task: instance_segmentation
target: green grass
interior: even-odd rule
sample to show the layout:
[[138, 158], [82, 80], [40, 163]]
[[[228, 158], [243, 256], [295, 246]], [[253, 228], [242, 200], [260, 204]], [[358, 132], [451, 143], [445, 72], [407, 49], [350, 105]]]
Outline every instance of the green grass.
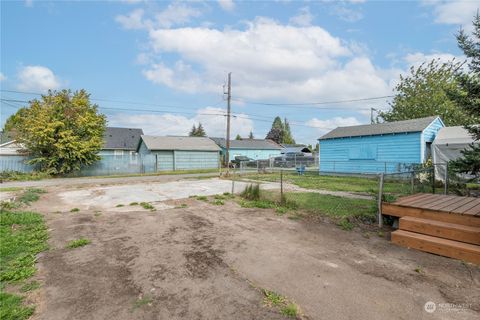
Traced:
[[4, 188], [0, 188], [0, 192], [14, 192], [22, 190], [24, 188], [18, 187], [2, 187]]
[[80, 238], [80, 239], [73, 240], [67, 243], [66, 248], [67, 248], [71, 249], [80, 247], [85, 246], [91, 243], [92, 242], [88, 239], [84, 238]]
[[142, 202], [138, 204], [140, 205], [140, 206], [147, 210], [155, 211], [156, 210], [154, 206], [151, 204], [146, 202]]
[[15, 171], [4, 171], [0, 173], [0, 180], [7, 181], [25, 181], [38, 180], [45, 179], [53, 177], [52, 176], [46, 173], [40, 172], [33, 172], [27, 173]]
[[46, 191], [42, 189], [38, 188], [27, 188], [19, 198], [19, 201], [25, 204], [30, 205], [30, 203], [39, 200], [40, 196], [40, 194], [46, 193]]
[[188, 205], [184, 203], [179, 205], [178, 205], [174, 207], [175, 209], [186, 208], [188, 207]]
[[21, 320], [28, 319], [33, 313], [36, 307], [32, 306], [25, 306], [23, 303], [24, 298], [20, 296], [4, 292], [0, 292], [0, 319], [5, 320]]
[[32, 291], [39, 288], [40, 287], [40, 283], [36, 281], [34, 281], [26, 283], [20, 287], [20, 291], [23, 292], [27, 292]]
[[[30, 278], [36, 271], [35, 265], [36, 255], [41, 252], [47, 249], [47, 242], [48, 236], [46, 227], [42, 215], [31, 212], [21, 212], [1, 211], [0, 216], [0, 288], [2, 288], [0, 294], [0, 319], [20, 320], [29, 318], [32, 314], [34, 310], [34, 306], [25, 306], [23, 303], [23, 297], [5, 292], [4, 293], [3, 289], [7, 283], [16, 283]], [[37, 282], [30, 282], [19, 288], [22, 292], [33, 290]]]
[[116, 207], [124, 207], [124, 205], [122, 204], [117, 204]]
[[70, 211], [70, 212], [75, 213], [80, 211], [80, 209], [78, 208], [72, 208]]
[[[314, 189], [363, 193], [368, 193], [377, 192], [379, 184], [378, 177], [341, 176], [319, 175], [314, 173], [303, 175], [299, 175], [295, 173], [284, 173], [283, 177], [283, 181], [289, 183], [308, 189]], [[409, 181], [403, 180], [399, 181], [386, 181], [384, 185], [384, 192], [396, 194], [409, 194], [411, 190]], [[280, 182], [280, 173], [273, 173], [271, 174], [251, 174], [242, 176], [245, 178], [261, 181], [276, 182]]]
[[133, 308], [136, 309], [149, 304], [153, 302], [152, 298], [148, 296], [144, 296], [144, 297], [137, 299], [134, 303]]
[[272, 307], [279, 309], [280, 313], [285, 316], [289, 317], [296, 318], [299, 312], [297, 305], [290, 301], [285, 297], [273, 291], [263, 289], [262, 291], [265, 297], [264, 302], [267, 306]]
[[269, 290], [263, 289], [263, 292], [265, 296], [265, 300], [266, 304], [275, 306], [284, 303], [285, 299], [284, 297], [277, 293]]
[[216, 205], [222, 205], [226, 204], [224, 202], [224, 200], [217, 199], [211, 202], [213, 203], [211, 204]]
[[132, 206], [139, 205], [139, 203], [137, 202], [132, 202], [128, 205]]
[[288, 317], [295, 318], [297, 317], [298, 309], [296, 305], [292, 303], [289, 303], [289, 304], [281, 308], [281, 310], [280, 310], [282, 314]]
[[202, 201], [208, 201], [208, 197], [206, 196], [196, 196], [196, 199]]

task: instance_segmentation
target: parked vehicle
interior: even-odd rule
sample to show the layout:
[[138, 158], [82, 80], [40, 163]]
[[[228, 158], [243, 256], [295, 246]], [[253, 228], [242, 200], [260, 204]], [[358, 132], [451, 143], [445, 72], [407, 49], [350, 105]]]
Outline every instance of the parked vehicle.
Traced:
[[295, 167], [299, 165], [308, 166], [314, 165], [315, 163], [315, 159], [313, 156], [305, 155], [304, 153], [300, 152], [288, 152], [290, 153], [285, 153], [284, 155], [277, 157], [274, 158], [274, 166], [277, 167]]
[[240, 163], [243, 162], [249, 162], [254, 160], [246, 156], [235, 156], [235, 158], [230, 161], [230, 164], [231, 166], [240, 167]]

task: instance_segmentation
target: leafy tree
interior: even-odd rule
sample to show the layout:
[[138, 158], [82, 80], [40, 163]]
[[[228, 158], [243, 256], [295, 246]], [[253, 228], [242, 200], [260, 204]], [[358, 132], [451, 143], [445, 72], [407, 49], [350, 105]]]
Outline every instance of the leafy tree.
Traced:
[[98, 152], [103, 144], [103, 136], [106, 125], [106, 117], [98, 112], [98, 106], [90, 102], [89, 95], [84, 89], [73, 93], [69, 89], [60, 91], [49, 91], [47, 95], [43, 95], [40, 99], [31, 101], [29, 106], [20, 109], [6, 121], [5, 131], [14, 132], [16, 140], [25, 146], [32, 158], [28, 163], [38, 165], [41, 171], [51, 174], [63, 174], [78, 170], [83, 165], [90, 165], [99, 159]]
[[[271, 129], [267, 135], [266, 139], [271, 139], [280, 144], [284, 143], [285, 144], [293, 144], [296, 142], [293, 138], [291, 133], [290, 126], [287, 119], [285, 119], [283, 123], [281, 118], [277, 116], [277, 117], [274, 118]], [[274, 139], [270, 138], [268, 138], [269, 136], [274, 137]], [[281, 139], [279, 141], [275, 140], [277, 139]]]
[[192, 128], [189, 133], [189, 136], [196, 136], [197, 129], [195, 125], [195, 123], [192, 127]]
[[242, 140], [242, 137], [238, 134], [237, 133], [235, 140]]
[[284, 131], [282, 129], [278, 128], [271, 128], [266, 137], [266, 139], [270, 139], [274, 141], [279, 144], [281, 144], [283, 140]]
[[[468, 70], [464, 71], [460, 70], [458, 73], [458, 83], [460, 90], [454, 91], [452, 97], [462, 106], [466, 113], [476, 120], [473, 124], [466, 123], [466, 127], [476, 141], [480, 140], [480, 127], [479, 123], [480, 115], [480, 15], [477, 13], [473, 20], [474, 30], [471, 37], [462, 30], [456, 36], [459, 47], [469, 59]], [[458, 160], [453, 162], [453, 167], [460, 172], [473, 174], [478, 176], [480, 173], [480, 145], [471, 145], [468, 149], [461, 151], [464, 157]]]
[[252, 131], [250, 131], [248, 138], [249, 139], [254, 139], [254, 136]]
[[409, 74], [405, 76], [401, 75], [400, 80], [395, 89], [396, 93], [393, 100], [390, 104], [391, 110], [384, 112], [380, 112], [379, 117], [388, 122], [393, 121], [405, 120], [438, 115], [444, 122], [448, 126], [462, 125], [476, 122], [460, 106], [459, 102], [451, 98], [450, 92], [459, 91], [458, 80], [455, 73], [462, 67], [463, 63], [453, 61], [444, 63], [437, 60], [424, 63], [417, 67], [411, 67]]

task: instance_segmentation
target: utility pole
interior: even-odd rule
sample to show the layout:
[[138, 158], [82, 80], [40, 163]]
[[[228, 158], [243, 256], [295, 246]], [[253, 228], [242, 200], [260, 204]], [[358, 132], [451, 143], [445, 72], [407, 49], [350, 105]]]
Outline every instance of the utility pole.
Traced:
[[226, 158], [225, 156], [226, 161], [227, 171], [227, 176], [229, 173], [229, 165], [230, 159], [229, 155], [230, 149], [230, 128], [231, 108], [231, 71], [228, 75], [227, 96], [227, 122], [226, 143]]

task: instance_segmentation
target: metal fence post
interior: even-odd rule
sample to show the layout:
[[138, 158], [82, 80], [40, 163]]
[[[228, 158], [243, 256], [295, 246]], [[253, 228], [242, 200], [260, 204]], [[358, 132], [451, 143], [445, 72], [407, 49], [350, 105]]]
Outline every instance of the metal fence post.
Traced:
[[444, 185], [444, 194], [447, 195], [448, 193], [448, 176], [449, 178], [448, 171], [448, 163], [449, 162], [445, 163], [445, 173], [444, 180], [445, 178]]
[[378, 223], [380, 228], [383, 227], [382, 207], [383, 188], [384, 184], [384, 173], [381, 173], [380, 176], [379, 186], [378, 199]]

